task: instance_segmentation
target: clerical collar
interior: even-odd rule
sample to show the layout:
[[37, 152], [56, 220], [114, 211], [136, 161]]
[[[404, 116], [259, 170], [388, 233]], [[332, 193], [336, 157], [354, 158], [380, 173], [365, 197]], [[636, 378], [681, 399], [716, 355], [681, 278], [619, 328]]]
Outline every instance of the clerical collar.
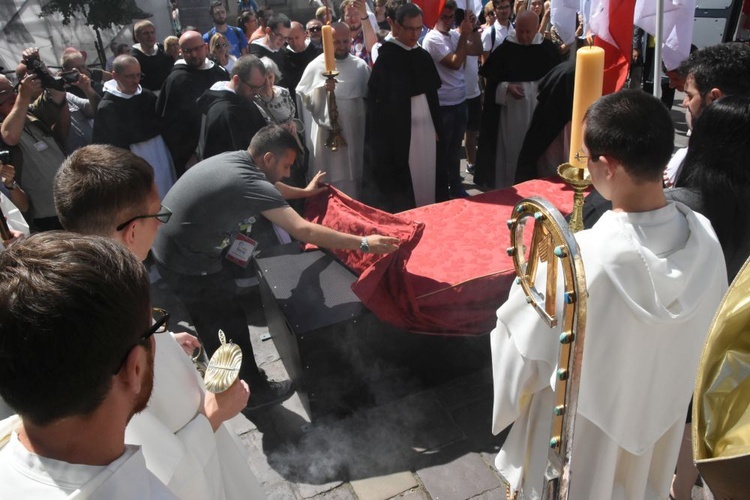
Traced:
[[136, 43], [138, 44], [133, 45], [133, 47], [141, 52], [145, 55], [147, 56], [151, 56], [156, 55], [157, 51], [158, 53], [158, 48], [157, 44], [154, 44], [151, 51], [147, 52], [140, 43]]
[[261, 38], [257, 39], [252, 42], [253, 44], [257, 44], [263, 47], [272, 52], [276, 52], [280, 49], [275, 49], [266, 44], [264, 38]]
[[401, 42], [396, 38], [395, 37], [387, 41], [389, 41], [397, 45], [406, 50], [411, 50], [418, 47], [419, 43], [418, 42], [412, 47], [410, 47]]
[[117, 83], [113, 78], [103, 84], [103, 89], [107, 92], [120, 98], [129, 99], [142, 93], [142, 87], [139, 85], [135, 93], [133, 94], [127, 94], [121, 91], [117, 87]]

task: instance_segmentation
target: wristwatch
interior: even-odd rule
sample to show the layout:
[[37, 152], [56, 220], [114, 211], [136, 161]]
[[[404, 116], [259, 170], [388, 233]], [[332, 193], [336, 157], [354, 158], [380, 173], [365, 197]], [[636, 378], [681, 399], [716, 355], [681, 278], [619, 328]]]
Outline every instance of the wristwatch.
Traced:
[[360, 245], [360, 250], [364, 253], [368, 253], [370, 252], [370, 248], [369, 244], [367, 240], [367, 236], [363, 236]]

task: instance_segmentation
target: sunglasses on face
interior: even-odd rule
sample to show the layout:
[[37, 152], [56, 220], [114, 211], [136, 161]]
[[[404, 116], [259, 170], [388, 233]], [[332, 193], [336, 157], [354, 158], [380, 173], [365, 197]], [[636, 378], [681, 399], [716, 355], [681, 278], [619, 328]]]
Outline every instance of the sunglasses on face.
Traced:
[[312, 32], [320, 32], [322, 29], [323, 28], [318, 26], [315, 26], [307, 28], [307, 31]]
[[226, 43], [219, 43], [215, 46], [218, 48], [227, 48], [228, 46], [228, 44]]

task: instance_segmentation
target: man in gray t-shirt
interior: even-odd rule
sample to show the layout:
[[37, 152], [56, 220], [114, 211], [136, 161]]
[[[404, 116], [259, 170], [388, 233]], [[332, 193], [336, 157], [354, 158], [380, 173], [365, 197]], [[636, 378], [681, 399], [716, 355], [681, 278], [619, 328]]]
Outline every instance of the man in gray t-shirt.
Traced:
[[398, 239], [379, 235], [361, 236], [341, 233], [305, 220], [289, 207], [285, 199], [300, 198], [319, 193], [323, 188], [317, 187], [322, 174], [317, 175], [304, 190], [278, 182], [288, 176], [297, 154], [296, 139], [288, 132], [279, 126], [266, 126], [255, 135], [247, 151], [227, 152], [204, 160], [187, 171], [177, 182], [162, 201], [173, 213], [170, 224], [162, 227], [152, 249], [160, 274], [185, 305], [209, 356], [219, 347], [217, 333], [219, 329], [244, 351], [240, 377], [250, 384], [251, 394], [248, 409], [255, 409], [283, 401], [294, 392], [289, 381], [275, 382], [267, 381], [255, 363], [244, 310], [233, 294], [234, 270], [247, 266], [254, 244], [248, 236], [253, 220], [261, 215], [285, 230], [294, 238], [323, 247], [354, 250], [377, 253], [387, 253], [397, 249]]

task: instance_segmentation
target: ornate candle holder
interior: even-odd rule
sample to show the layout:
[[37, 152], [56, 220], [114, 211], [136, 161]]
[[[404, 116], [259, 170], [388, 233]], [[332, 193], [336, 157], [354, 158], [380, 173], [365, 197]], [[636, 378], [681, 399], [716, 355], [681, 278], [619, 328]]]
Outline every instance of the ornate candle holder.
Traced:
[[588, 176], [588, 170], [584, 168], [580, 168], [568, 163], [563, 163], [558, 168], [558, 174], [566, 182], [571, 185], [574, 191], [574, 202], [573, 211], [569, 223], [570, 228], [573, 232], [577, 232], [583, 229], [583, 193], [591, 184], [591, 180]]
[[[335, 152], [341, 147], [347, 146], [347, 144], [342, 134], [342, 130], [338, 122], [338, 111], [334, 92], [328, 90], [327, 94], [329, 113], [331, 124], [331, 130], [325, 143], [325, 146]], [[329, 81], [335, 80], [333, 79], [340, 74], [338, 71], [327, 71], [322, 73]]]

